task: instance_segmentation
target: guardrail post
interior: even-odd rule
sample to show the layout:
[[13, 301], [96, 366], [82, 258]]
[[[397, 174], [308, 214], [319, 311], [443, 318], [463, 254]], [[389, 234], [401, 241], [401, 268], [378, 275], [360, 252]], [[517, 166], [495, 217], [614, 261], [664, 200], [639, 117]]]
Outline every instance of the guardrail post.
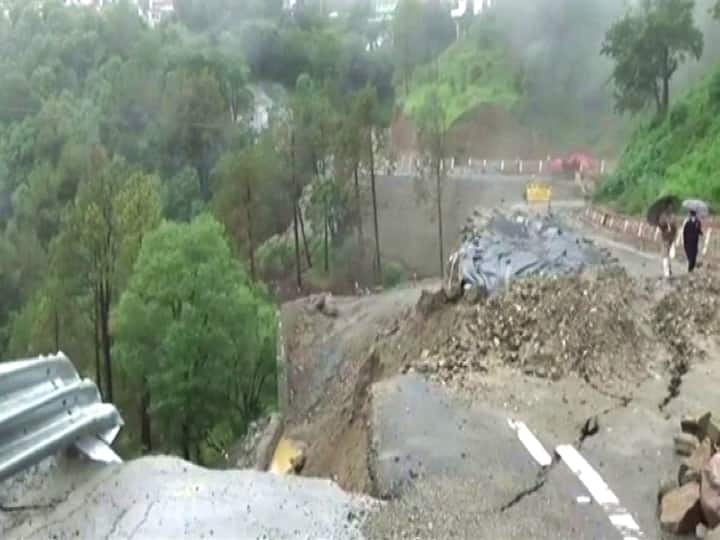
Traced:
[[501, 160], [500, 165], [500, 172], [503, 173], [505, 168], [505, 161], [503, 160]]
[[600, 172], [601, 174], [605, 174], [606, 164], [605, 160], [603, 158], [600, 163]]
[[521, 174], [523, 174], [523, 161], [521, 160], [520, 159], [518, 167], [520, 175]]
[[539, 174], [542, 174], [543, 170], [543, 161], [541, 160], [540, 159], [538, 168]]
[[704, 257], [707, 254], [709, 246], [710, 239], [712, 231], [713, 230], [709, 227], [705, 233], [705, 239], [702, 253]]

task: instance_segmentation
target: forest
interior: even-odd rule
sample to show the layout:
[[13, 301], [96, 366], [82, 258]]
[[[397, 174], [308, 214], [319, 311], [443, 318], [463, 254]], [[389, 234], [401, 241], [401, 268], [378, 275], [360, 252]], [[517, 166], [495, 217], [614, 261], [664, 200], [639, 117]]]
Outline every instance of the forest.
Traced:
[[[97, 10], [67, 7], [58, 1], [11, 3], [0, 25], [0, 358], [9, 359], [62, 350], [99, 386], [105, 399], [119, 405], [127, 424], [121, 450], [126, 454], [155, 451], [172, 452], [201, 463], [215, 462], [255, 418], [275, 402], [275, 353], [277, 337], [276, 301], [337, 280], [370, 284], [393, 278], [393, 267], [383, 268], [372, 223], [363, 224], [361, 206], [372, 193], [376, 161], [389, 160], [382, 142], [393, 111], [395, 60], [386, 47], [367, 47], [373, 38], [366, 10], [354, 9], [340, 20], [330, 21], [313, 6], [287, 14], [279, 1], [177, 1], [176, 17], [151, 29], [128, 1]], [[411, 49], [410, 65], [427, 61], [430, 53]], [[418, 18], [427, 26], [437, 24], [437, 13], [421, 11]], [[258, 95], [271, 97], [272, 106], [258, 114]], [[419, 43], [423, 27], [410, 37]]]

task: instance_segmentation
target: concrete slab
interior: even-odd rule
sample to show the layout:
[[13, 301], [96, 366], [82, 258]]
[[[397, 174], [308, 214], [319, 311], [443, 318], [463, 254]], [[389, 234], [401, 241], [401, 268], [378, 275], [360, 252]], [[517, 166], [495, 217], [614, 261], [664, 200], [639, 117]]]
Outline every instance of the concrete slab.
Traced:
[[232, 540], [278, 539], [334, 539], [359, 540], [363, 538], [359, 528], [366, 513], [373, 505], [370, 499], [345, 493], [330, 481], [281, 476], [253, 471], [210, 471], [172, 457], [153, 457], [95, 470], [85, 482], [66, 493], [64, 500], [52, 502], [49, 507], [27, 513], [21, 525], [5, 533], [3, 539], [10, 540], [97, 538], [113, 539], [156, 540], [161, 538], [190, 539], [212, 538]]

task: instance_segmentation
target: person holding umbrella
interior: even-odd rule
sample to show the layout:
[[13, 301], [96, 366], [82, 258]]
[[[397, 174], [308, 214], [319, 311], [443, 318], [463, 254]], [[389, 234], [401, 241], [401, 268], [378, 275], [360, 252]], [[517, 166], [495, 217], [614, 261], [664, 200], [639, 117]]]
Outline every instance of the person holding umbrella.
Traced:
[[690, 200], [684, 202], [683, 206], [689, 210], [689, 215], [683, 227], [683, 243], [688, 262], [688, 272], [692, 273], [696, 267], [700, 236], [703, 236], [702, 224], [697, 214], [707, 215], [708, 211], [707, 205], [701, 201]]
[[663, 274], [666, 279], [672, 278], [671, 259], [671, 253], [672, 247], [677, 237], [678, 229], [674, 217], [675, 213], [681, 208], [681, 202], [679, 198], [673, 195], [665, 195], [654, 202], [648, 209], [646, 218], [648, 223], [658, 228], [663, 242], [662, 260]]
[[658, 225], [663, 243], [663, 256], [662, 260], [664, 277], [668, 279], [672, 278], [671, 259], [671, 250], [677, 236], [678, 228], [671, 214], [664, 213], [658, 221]]

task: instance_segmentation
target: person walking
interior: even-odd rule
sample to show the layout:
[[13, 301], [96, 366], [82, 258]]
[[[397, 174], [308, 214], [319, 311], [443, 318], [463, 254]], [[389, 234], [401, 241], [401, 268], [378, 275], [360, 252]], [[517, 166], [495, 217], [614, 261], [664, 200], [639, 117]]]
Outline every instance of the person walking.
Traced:
[[668, 215], [662, 215], [658, 224], [663, 243], [663, 256], [662, 261], [664, 278], [672, 278], [671, 261], [670, 253], [677, 236], [677, 226], [673, 218]]
[[695, 210], [690, 210], [688, 219], [686, 221], [683, 228], [683, 239], [684, 247], [688, 262], [688, 272], [693, 272], [696, 266], [699, 243], [699, 238], [703, 235], [702, 226]]

